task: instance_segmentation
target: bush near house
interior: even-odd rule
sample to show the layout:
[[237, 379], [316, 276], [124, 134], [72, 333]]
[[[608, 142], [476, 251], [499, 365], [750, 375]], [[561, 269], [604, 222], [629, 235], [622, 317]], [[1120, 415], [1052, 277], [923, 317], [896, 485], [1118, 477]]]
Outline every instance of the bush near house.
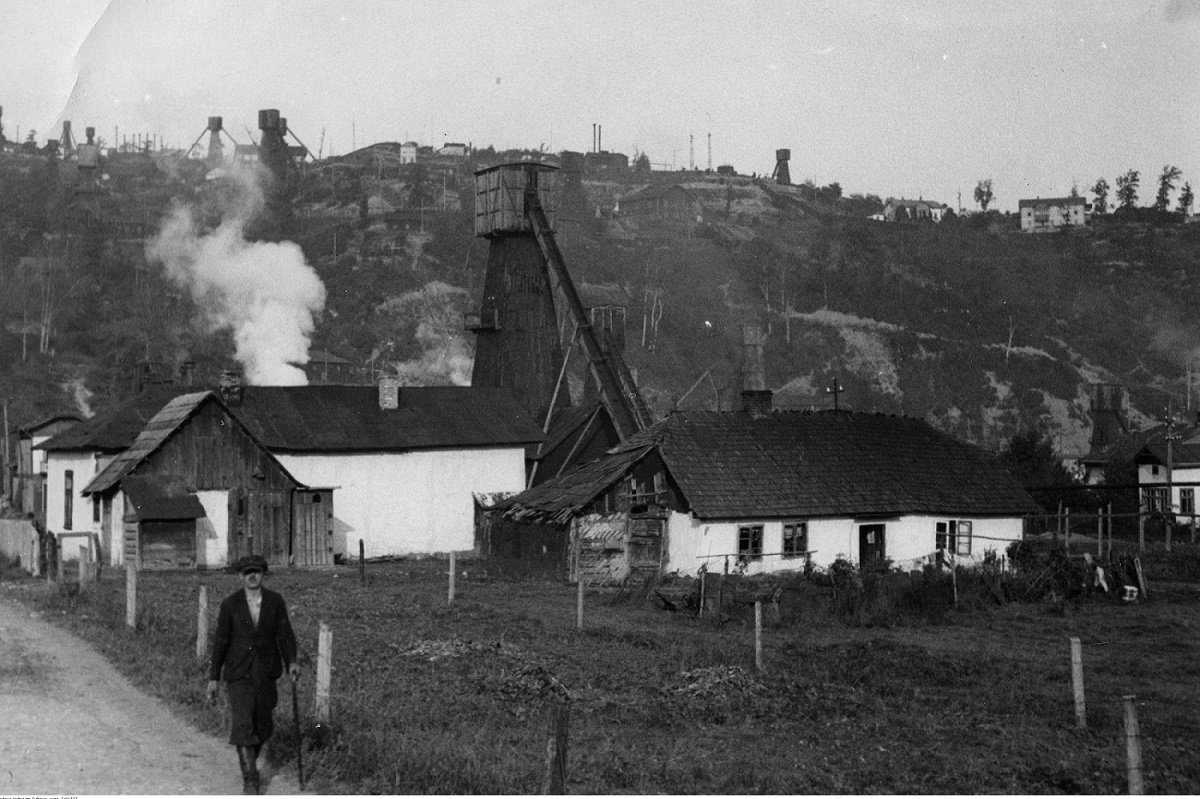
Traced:
[[[567, 793], [1116, 793], [1126, 791], [1121, 695], [1138, 695], [1147, 789], [1158, 794], [1200, 792], [1200, 766], [1191, 752], [1200, 727], [1195, 684], [1200, 674], [1200, 644], [1194, 634], [1195, 598], [1134, 604], [1092, 601], [996, 603], [980, 575], [959, 571], [955, 607], [943, 572], [793, 575], [771, 588], [729, 577], [726, 612], [699, 617], [679, 601], [671, 613], [653, 590], [587, 591], [584, 630], [575, 630], [576, 588], [562, 583], [494, 576], [485, 561], [459, 562], [454, 603], [448, 606], [445, 559], [368, 564], [365, 586], [354, 567], [271, 573], [268, 584], [286, 596], [301, 644], [306, 773], [318, 793], [529, 793], [538, 791], [544, 774], [549, 706], [568, 695], [571, 714]], [[224, 707], [204, 703], [205, 668], [195, 660], [196, 598], [201, 581], [209, 586], [210, 610], [238, 584], [231, 574], [147, 573], [140, 574], [138, 631], [124, 628], [124, 578], [108, 574], [70, 599], [40, 580], [4, 581], [5, 593], [22, 598], [95, 645], [137, 683], [211, 734], [223, 734]], [[323, 735], [311, 732], [317, 629], [322, 620], [333, 629], [332, 728]], [[1089, 730], [1074, 730], [1068, 639], [1085, 641]], [[764, 612], [762, 672], [755, 668], [752, 600], [779, 587], [780, 617]], [[267, 755], [282, 768], [294, 769], [289, 704], [283, 701], [277, 715], [279, 733]]]

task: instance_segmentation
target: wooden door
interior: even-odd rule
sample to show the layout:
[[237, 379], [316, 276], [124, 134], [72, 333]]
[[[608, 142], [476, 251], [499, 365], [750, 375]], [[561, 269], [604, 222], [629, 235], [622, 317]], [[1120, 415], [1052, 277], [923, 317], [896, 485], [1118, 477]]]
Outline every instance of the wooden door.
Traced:
[[663, 553], [663, 542], [664, 520], [655, 518], [635, 518], [629, 520], [629, 572], [631, 577], [640, 578], [658, 574], [661, 569]]
[[875, 524], [864, 524], [859, 526], [859, 541], [860, 567], [865, 567], [886, 557], [885, 536], [885, 525], [881, 523]]
[[291, 532], [292, 515], [289, 490], [246, 489], [240, 487], [229, 491], [229, 557], [231, 563], [248, 554], [261, 554], [272, 566], [288, 565], [290, 560]]
[[291, 543], [291, 562], [297, 566], [327, 566], [333, 564], [333, 489], [299, 489], [293, 492], [293, 525]]

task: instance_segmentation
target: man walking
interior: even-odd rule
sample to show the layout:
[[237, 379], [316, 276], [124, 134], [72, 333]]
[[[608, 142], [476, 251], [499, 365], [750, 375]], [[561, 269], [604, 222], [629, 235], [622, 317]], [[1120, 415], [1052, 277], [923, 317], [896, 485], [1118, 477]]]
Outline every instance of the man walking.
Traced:
[[216, 698], [220, 678], [226, 682], [232, 717], [230, 743], [236, 747], [243, 777], [244, 794], [257, 794], [259, 790], [257, 759], [262, 747], [271, 736], [274, 728], [273, 713], [277, 700], [276, 682], [285, 666], [293, 682], [299, 678], [300, 669], [296, 662], [297, 644], [282, 596], [262, 586], [268, 566], [262, 555], [249, 555], [238, 560], [234, 567], [241, 576], [242, 588], [226, 598], [220, 606], [209, 672], [207, 694], [210, 701]]

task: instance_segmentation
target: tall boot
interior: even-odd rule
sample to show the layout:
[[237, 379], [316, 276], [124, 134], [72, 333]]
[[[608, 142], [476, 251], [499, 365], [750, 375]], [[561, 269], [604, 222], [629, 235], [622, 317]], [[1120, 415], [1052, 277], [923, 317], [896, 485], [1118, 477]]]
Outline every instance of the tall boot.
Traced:
[[256, 763], [255, 747], [248, 747], [238, 746], [237, 751], [243, 778], [243, 793], [249, 795], [257, 795], [259, 791], [259, 776]]

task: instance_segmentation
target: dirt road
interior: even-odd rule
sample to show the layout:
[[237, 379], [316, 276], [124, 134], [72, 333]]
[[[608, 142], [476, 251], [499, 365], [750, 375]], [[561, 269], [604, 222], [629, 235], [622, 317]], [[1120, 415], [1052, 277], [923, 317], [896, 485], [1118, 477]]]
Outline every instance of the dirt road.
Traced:
[[[0, 794], [240, 794], [242, 789], [235, 751], [224, 740], [198, 731], [174, 716], [163, 704], [138, 690], [83, 641], [32, 615], [22, 604], [0, 594]], [[296, 774], [279, 773], [270, 780], [267, 794], [297, 793]]]

